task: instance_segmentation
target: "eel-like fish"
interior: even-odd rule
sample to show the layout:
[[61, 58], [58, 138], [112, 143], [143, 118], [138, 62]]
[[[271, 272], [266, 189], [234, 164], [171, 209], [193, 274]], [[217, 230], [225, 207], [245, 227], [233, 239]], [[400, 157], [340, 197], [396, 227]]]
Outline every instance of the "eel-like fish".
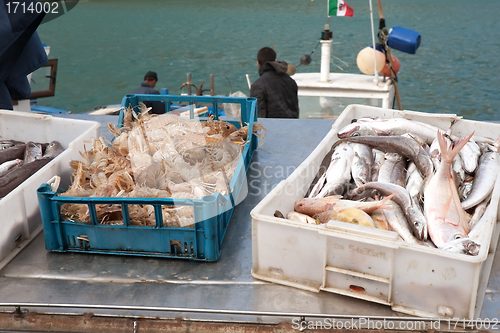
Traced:
[[370, 182], [353, 190], [349, 197], [353, 198], [357, 196], [361, 193], [371, 189], [374, 189], [386, 196], [395, 193], [393, 200], [395, 202], [401, 207], [407, 220], [408, 224], [416, 238], [423, 241], [427, 240], [427, 222], [418, 204], [414, 202], [407, 190], [399, 185], [383, 182]]
[[19, 185], [44, 166], [54, 158], [41, 158], [43, 159], [36, 160], [32, 162], [23, 164], [22, 166], [15, 169], [0, 178], [0, 198], [2, 198], [8, 194], [13, 190]]

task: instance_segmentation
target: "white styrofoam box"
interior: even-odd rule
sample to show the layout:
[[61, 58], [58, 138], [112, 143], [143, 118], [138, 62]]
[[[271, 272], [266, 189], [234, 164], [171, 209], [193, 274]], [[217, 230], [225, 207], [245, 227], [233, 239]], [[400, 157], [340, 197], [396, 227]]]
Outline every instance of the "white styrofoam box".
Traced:
[[[12, 139], [26, 142], [30, 141], [46, 143], [55, 140], [59, 141], [66, 150], [21, 184], [6, 196], [0, 199], [0, 269], [4, 266], [42, 230], [37, 194], [36, 190], [42, 184], [47, 182], [53, 177], [57, 175], [68, 182], [72, 171], [68, 162], [73, 159], [81, 159], [80, 152], [84, 150], [84, 144], [90, 145], [91, 139], [99, 136], [99, 122], [59, 118], [48, 115], [0, 110], [0, 139]], [[61, 182], [61, 187], [66, 187], [70, 184]]]
[[382, 230], [330, 220], [326, 225], [312, 225], [276, 218], [272, 215], [277, 209], [284, 214], [294, 209], [294, 202], [304, 196], [316, 174], [324, 157], [338, 139], [337, 132], [353, 120], [366, 116], [378, 117], [386, 119], [400, 117], [416, 120], [447, 129], [453, 124], [451, 133], [461, 137], [475, 130], [479, 136], [495, 139], [500, 135], [500, 124], [464, 120], [451, 114], [432, 114], [410, 111], [399, 111], [359, 105], [349, 105], [333, 125], [331, 130], [307, 158], [287, 179], [280, 182], [252, 211], [252, 255], [253, 261], [252, 274], [255, 278], [316, 292], [323, 290], [388, 305], [395, 311], [418, 316], [433, 317], [478, 318], [480, 314], [485, 292], [500, 231], [497, 221], [497, 215], [500, 196], [500, 182], [496, 182], [490, 205], [487, 211], [487, 230], [482, 236], [480, 253], [476, 256], [468, 256], [408, 243], [399, 238], [395, 232]]

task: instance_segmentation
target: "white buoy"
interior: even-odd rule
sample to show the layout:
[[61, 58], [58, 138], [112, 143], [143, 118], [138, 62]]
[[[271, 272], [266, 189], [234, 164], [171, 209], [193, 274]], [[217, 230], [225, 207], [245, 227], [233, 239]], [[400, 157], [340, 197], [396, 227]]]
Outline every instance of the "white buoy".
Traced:
[[[356, 62], [358, 67], [361, 72], [368, 75], [372, 75], [380, 71], [384, 67], [386, 58], [384, 53], [374, 49], [370, 47], [366, 47], [358, 53]], [[374, 56], [375, 51], [375, 57], [376, 69], [375, 71]]]

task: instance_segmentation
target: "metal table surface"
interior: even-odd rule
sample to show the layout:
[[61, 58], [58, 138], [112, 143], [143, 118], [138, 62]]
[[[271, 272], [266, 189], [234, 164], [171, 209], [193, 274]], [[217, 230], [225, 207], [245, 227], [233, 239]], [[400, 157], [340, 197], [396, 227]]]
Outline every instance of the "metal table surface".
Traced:
[[[210, 263], [185, 260], [90, 254], [52, 253], [45, 250], [43, 234], [39, 235], [7, 265], [0, 272], [0, 304], [21, 304], [20, 310], [27, 309], [43, 313], [70, 314], [91, 313], [95, 315], [134, 317], [181, 318], [191, 320], [257, 323], [276, 323], [290, 320], [299, 314], [308, 315], [406, 317], [400, 313], [393, 312], [390, 307], [327, 292], [310, 292], [257, 280], [251, 276], [252, 259], [251, 220], [250, 211], [277, 184], [291, 174], [296, 167], [308, 156], [331, 128], [334, 120], [318, 119], [259, 119], [267, 130], [267, 135], [255, 153], [247, 175], [248, 194], [235, 208], [222, 244], [222, 252], [219, 261]], [[496, 254], [482, 312], [482, 318], [500, 318], [500, 255]], [[61, 116], [101, 121], [105, 133], [107, 122], [116, 123], [116, 116], [63, 115]], [[4, 313], [13, 312], [14, 306], [0, 307]], [[37, 304], [27, 308], [24, 303]]]

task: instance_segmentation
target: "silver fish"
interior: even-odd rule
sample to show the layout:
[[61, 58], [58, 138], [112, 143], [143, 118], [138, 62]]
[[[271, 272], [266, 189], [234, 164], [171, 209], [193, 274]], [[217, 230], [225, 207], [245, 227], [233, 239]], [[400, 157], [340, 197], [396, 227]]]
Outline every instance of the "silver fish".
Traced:
[[418, 205], [413, 200], [406, 189], [398, 185], [384, 182], [370, 182], [353, 190], [350, 196], [351, 198], [355, 197], [359, 193], [370, 189], [374, 189], [386, 196], [391, 194], [396, 193], [392, 200], [398, 204], [402, 208], [409, 226], [417, 239], [425, 241], [427, 238], [427, 223], [425, 218]]
[[64, 149], [61, 144], [57, 141], [51, 141], [45, 150], [44, 154], [43, 155], [44, 158], [49, 157], [55, 157], [64, 151]]
[[427, 183], [424, 190], [424, 202], [425, 216], [427, 220], [429, 235], [436, 246], [440, 247], [452, 240], [466, 237], [469, 231], [468, 224], [469, 218], [461, 205], [456, 186], [451, 173], [451, 165], [454, 158], [471, 137], [473, 133], [458, 141], [452, 149], [447, 145], [443, 134], [439, 131], [438, 136], [441, 153], [441, 164], [437, 171]]
[[15, 160], [8, 161], [1, 164], [0, 165], [0, 177], [6, 174], [11, 170], [21, 164], [22, 164], [23, 160], [19, 159], [15, 159]]
[[473, 181], [473, 177], [469, 177], [470, 179], [470, 181], [467, 177], [466, 180], [458, 186], [458, 191], [459, 197], [462, 202], [468, 198], [472, 189]]
[[8, 148], [13, 147], [17, 145], [23, 144], [25, 143], [20, 141], [14, 140], [0, 140], [0, 150], [3, 150]]
[[440, 167], [439, 166], [441, 159], [441, 153], [439, 147], [439, 143], [437, 139], [437, 137], [432, 143], [429, 148], [429, 154], [433, 162], [434, 167], [436, 170]]
[[391, 119], [381, 119], [373, 120], [366, 119], [363, 121], [358, 120], [358, 121], [342, 128], [338, 133], [338, 138], [345, 138], [355, 136], [365, 136], [369, 135], [386, 136], [398, 136], [407, 133], [412, 133], [423, 139], [429, 146], [435, 138], [438, 130], [438, 128], [434, 126], [417, 121], [403, 118], [393, 118]]
[[[493, 209], [496, 210], [496, 209], [495, 205], [491, 206], [488, 205], [485, 211], [482, 216], [472, 227], [467, 237], [469, 239], [480, 245], [483, 240], [487, 234], [487, 229], [491, 223], [489, 219], [490, 215], [488, 211], [489, 209]], [[495, 221], [492, 222], [495, 223]]]
[[481, 245], [468, 237], [456, 239], [448, 242], [439, 247], [439, 249], [444, 251], [469, 255], [473, 256], [477, 256], [479, 253]]
[[41, 158], [43, 156], [43, 152], [42, 145], [38, 143], [32, 142], [34, 141], [29, 141], [26, 145], [26, 146], [24, 154], [24, 163], [29, 163]]
[[372, 153], [374, 160], [374, 162], [372, 168], [372, 175], [371, 177], [372, 181], [377, 181], [379, 173], [380, 168], [384, 162], [385, 160], [385, 154], [383, 151], [376, 149], [372, 149]]
[[464, 170], [462, 158], [461, 158], [460, 154], [457, 154], [454, 159], [453, 158], [452, 165], [453, 177], [457, 186], [457, 187], [465, 181], [466, 177], [466, 171]]
[[373, 161], [372, 150], [369, 146], [361, 144], [352, 144], [354, 154], [351, 167], [351, 171], [352, 177], [354, 181], [357, 186], [364, 184], [371, 181], [371, 176]]
[[461, 203], [463, 208], [467, 210], [483, 201], [493, 190], [496, 180], [500, 170], [500, 157], [498, 153], [494, 151], [482, 153], [473, 181], [471, 191], [467, 198]]
[[[491, 193], [486, 199], [475, 207], [473, 216], [471, 218], [469, 222], [469, 229], [472, 231], [478, 221], [483, 217], [491, 199]], [[469, 232], [469, 236], [470, 234], [472, 232]]]
[[380, 169], [379, 174], [377, 181], [382, 182], [386, 182], [396, 184], [403, 187], [405, 186], [405, 169], [406, 159], [403, 159], [403, 157], [397, 153], [386, 153], [385, 156], [385, 160]]
[[407, 169], [406, 188], [408, 192], [412, 198], [415, 203], [420, 203], [423, 192], [424, 180], [418, 171], [418, 170], [413, 162], [410, 162]]
[[350, 144], [346, 142], [342, 142], [334, 148], [330, 164], [327, 170], [318, 181], [310, 193], [309, 198], [321, 198], [332, 195], [344, 193], [349, 186], [351, 178], [351, 170], [352, 160], [354, 156], [354, 152]]
[[473, 173], [476, 169], [478, 165], [481, 152], [479, 146], [475, 142], [471, 140], [463, 147], [459, 153], [461, 157], [462, 161], [463, 168], [469, 173]]
[[404, 213], [400, 206], [390, 201], [387, 205], [389, 209], [381, 209], [392, 229], [406, 242], [415, 244], [419, 243], [418, 239], [413, 235], [409, 227], [408, 223], [406, 223], [406, 218]]
[[425, 150], [418, 142], [411, 138], [403, 136], [360, 136], [356, 137], [349, 137], [342, 139], [348, 142], [362, 143], [386, 152], [398, 153], [408, 158], [414, 162], [419, 170], [419, 171], [424, 178], [432, 174], [433, 170], [433, 163], [429, 155]]

